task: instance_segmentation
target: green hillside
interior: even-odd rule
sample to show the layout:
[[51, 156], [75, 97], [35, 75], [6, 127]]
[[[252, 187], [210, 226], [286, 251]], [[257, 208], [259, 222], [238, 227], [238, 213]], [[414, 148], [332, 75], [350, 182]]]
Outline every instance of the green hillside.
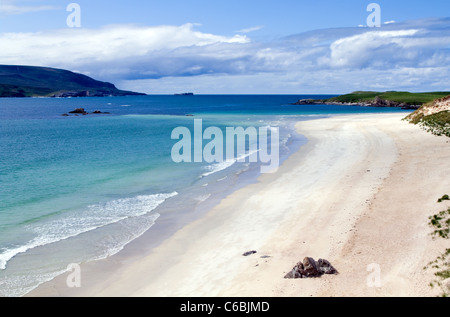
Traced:
[[409, 105], [422, 105], [426, 103], [430, 102], [436, 99], [444, 97], [450, 95], [450, 92], [427, 92], [421, 93], [399, 92], [395, 91], [381, 92], [357, 91], [352, 93], [343, 95], [329, 99], [327, 100], [330, 102], [354, 103], [363, 102], [369, 102], [374, 101], [377, 96], [383, 100], [387, 100], [399, 103], [403, 103]]
[[138, 95], [138, 93], [127, 91], [119, 90], [111, 83], [99, 81], [84, 75], [65, 70], [44, 67], [0, 65], [0, 97], [38, 97], [42, 96], [51, 97], [73, 97], [96, 96], [109, 96]]

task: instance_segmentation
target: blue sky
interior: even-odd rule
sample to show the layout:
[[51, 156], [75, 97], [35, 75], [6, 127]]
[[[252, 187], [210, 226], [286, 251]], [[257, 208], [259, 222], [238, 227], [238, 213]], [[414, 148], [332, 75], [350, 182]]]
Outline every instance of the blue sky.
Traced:
[[[81, 8], [81, 28], [69, 28], [66, 22], [69, 13], [65, 8], [73, 1], [53, 0], [0, 0], [0, 64], [25, 64], [65, 68], [84, 73], [98, 79], [114, 82], [119, 88], [136, 90], [151, 93], [171, 93], [181, 91], [193, 91], [199, 93], [344, 93], [355, 90], [406, 90], [413, 91], [450, 90], [447, 78], [450, 73], [450, 1], [435, 0], [419, 1], [307, 0], [239, 0], [174, 0], [138, 1], [74, 0]], [[380, 5], [382, 26], [378, 28], [367, 28], [367, 7], [372, 1]]]

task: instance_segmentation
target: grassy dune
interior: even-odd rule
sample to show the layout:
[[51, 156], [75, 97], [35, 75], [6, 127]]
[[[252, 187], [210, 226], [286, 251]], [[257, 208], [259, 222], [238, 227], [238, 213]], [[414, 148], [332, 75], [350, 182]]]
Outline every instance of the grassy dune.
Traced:
[[408, 115], [405, 119], [411, 123], [419, 125], [427, 131], [439, 136], [444, 135], [450, 138], [450, 96], [447, 97], [436, 99], [423, 105], [416, 111]]

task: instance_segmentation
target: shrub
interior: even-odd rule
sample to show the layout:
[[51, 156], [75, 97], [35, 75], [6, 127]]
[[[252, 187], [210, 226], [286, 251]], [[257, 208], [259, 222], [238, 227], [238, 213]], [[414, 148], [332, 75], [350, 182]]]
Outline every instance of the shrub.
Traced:
[[438, 201], [439, 203], [446, 200], [450, 200], [450, 199], [449, 195], [444, 195], [444, 196], [438, 199]]

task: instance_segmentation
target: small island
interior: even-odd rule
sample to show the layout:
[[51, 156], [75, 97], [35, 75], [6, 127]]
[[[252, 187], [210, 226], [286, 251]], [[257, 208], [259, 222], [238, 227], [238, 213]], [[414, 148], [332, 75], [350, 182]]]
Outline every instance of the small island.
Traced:
[[141, 93], [117, 89], [114, 84], [100, 81], [79, 73], [75, 73], [67, 70], [44, 67], [7, 65], [0, 65], [0, 98], [48, 97], [57, 98], [90, 97], [120, 96], [137, 95], [146, 95]]

